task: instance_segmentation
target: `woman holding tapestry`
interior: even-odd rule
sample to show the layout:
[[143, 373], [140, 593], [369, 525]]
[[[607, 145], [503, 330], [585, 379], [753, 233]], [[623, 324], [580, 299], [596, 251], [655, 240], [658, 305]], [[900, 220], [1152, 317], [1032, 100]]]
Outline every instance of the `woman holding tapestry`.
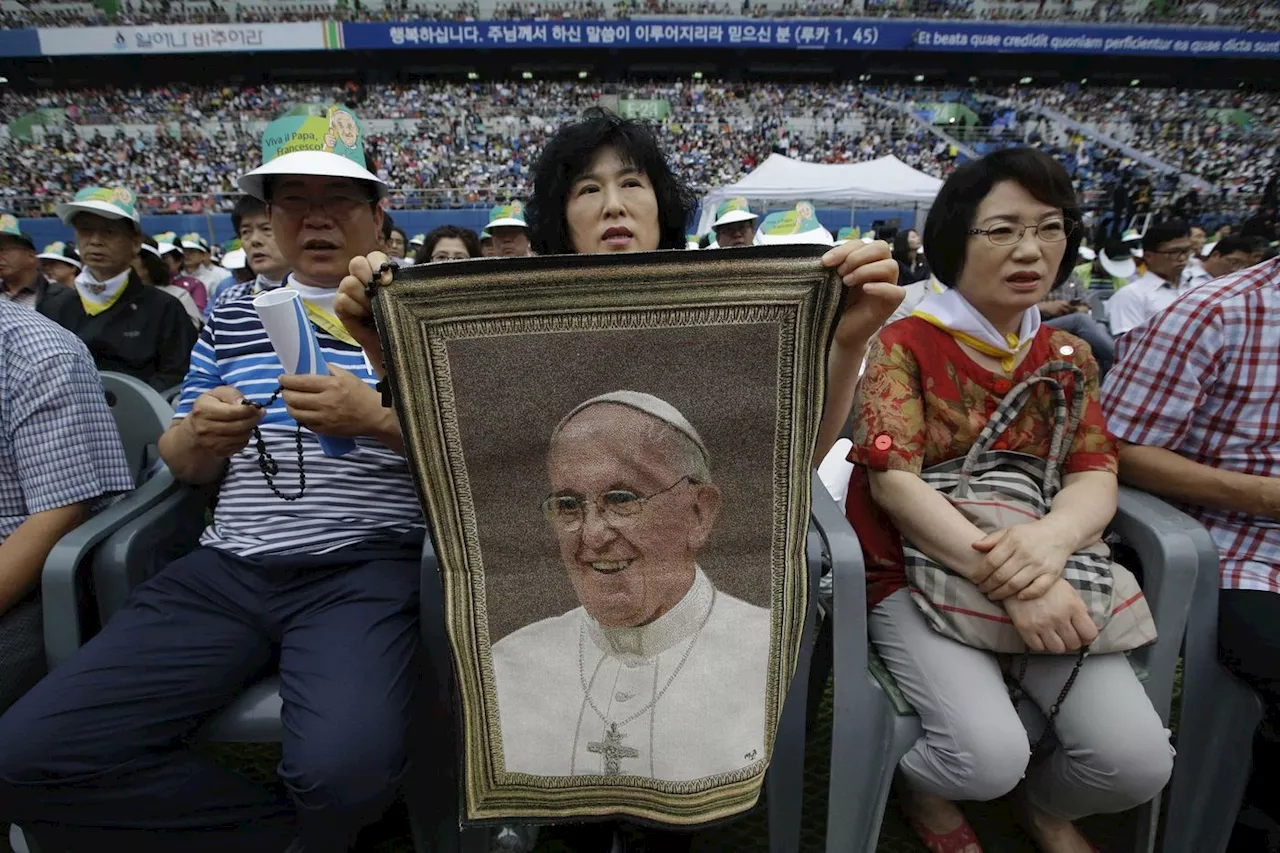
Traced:
[[[623, 119], [604, 110], [592, 109], [579, 121], [562, 127], [544, 148], [533, 174], [534, 191], [528, 209], [533, 251], [538, 255], [623, 253], [684, 249], [687, 223], [695, 205], [694, 197], [671, 169], [652, 128], [641, 122]], [[821, 459], [836, 440], [851, 407], [859, 369], [868, 342], [903, 298], [896, 284], [898, 267], [885, 243], [864, 244], [854, 241], [828, 251], [821, 262], [839, 274], [848, 291], [828, 355], [827, 398], [814, 459]], [[590, 824], [574, 828], [560, 827], [557, 832], [573, 849], [585, 852], [646, 849], [675, 853], [690, 849], [691, 835], [607, 824]], [[382, 366], [381, 347], [371, 322], [370, 304], [364, 287], [386, 261], [380, 253], [353, 260], [350, 275], [342, 285], [336, 309], [348, 329], [359, 340], [373, 365]], [[519, 833], [517, 828], [505, 827], [499, 833]]]
[[[924, 234], [929, 264], [945, 290], [928, 295], [911, 316], [884, 328], [872, 344], [854, 408], [854, 464], [846, 510], [865, 549], [871, 639], [907, 698], [920, 714], [925, 733], [899, 764], [903, 808], [925, 845], [935, 853], [981, 853], [982, 847], [954, 801], [995, 799], [1018, 787], [1023, 823], [1043, 853], [1089, 853], [1093, 849], [1071, 822], [1094, 813], [1124, 811], [1153, 798], [1172, 772], [1172, 753], [1167, 733], [1123, 654], [1079, 655], [1100, 633], [1076, 589], [1063, 576], [1064, 563], [1078, 551], [1098, 541], [1117, 509], [1116, 446], [1101, 415], [1096, 365], [1084, 341], [1041, 324], [1036, 302], [1069, 275], [1081, 236], [1080, 211], [1067, 173], [1057, 162], [1032, 148], [1005, 149], [960, 168], [946, 181], [930, 212]], [[1050, 371], [1071, 401], [1077, 381], [1083, 383], [1084, 414], [1066, 439], [1062, 487], [1041, 519], [985, 533], [920, 476], [925, 469], [966, 455], [1007, 393], [1050, 362], [1067, 363]], [[1016, 702], [1004, 680], [1011, 660], [938, 634], [911, 595], [903, 551], [904, 538], [916, 550], [973, 583], [1003, 609], [1030, 651], [1019, 680], [1029, 701]], [[991, 448], [1047, 458], [1056, 404], [1041, 383]]]
[[[685, 229], [697, 202], [689, 189], [673, 172], [653, 130], [643, 122], [625, 119], [599, 108], [592, 108], [577, 122], [563, 126], [545, 146], [533, 173], [534, 193], [527, 210], [533, 251], [538, 255], [618, 253], [685, 249]], [[897, 286], [898, 268], [886, 243], [851, 241], [833, 248], [821, 259], [824, 266], [836, 270], [848, 290], [828, 355], [827, 399], [814, 458], [820, 461], [837, 439], [847, 417], [868, 341], [903, 299], [902, 289]], [[336, 305], [337, 314], [362, 346], [372, 363], [381, 373], [382, 353], [364, 286], [387, 259], [381, 252], [352, 260], [351, 275], [343, 281]]]

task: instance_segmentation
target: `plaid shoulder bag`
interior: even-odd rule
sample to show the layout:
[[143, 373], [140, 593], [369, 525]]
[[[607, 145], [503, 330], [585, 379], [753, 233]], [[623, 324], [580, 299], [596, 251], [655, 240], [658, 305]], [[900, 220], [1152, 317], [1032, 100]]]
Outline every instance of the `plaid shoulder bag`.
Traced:
[[[1071, 362], [1053, 361], [1043, 366], [1007, 394], [965, 457], [947, 461], [921, 472], [921, 479], [942, 493], [968, 519], [986, 533], [1043, 518], [1060, 488], [1063, 462], [1085, 408], [1084, 374]], [[1000, 653], [1021, 654], [1029, 651], [1001, 604], [989, 600], [972, 582], [924, 554], [903, 537], [903, 552], [912, 597], [936, 632], [969, 646]], [[1112, 561], [1109, 547], [1100, 541], [1077, 552], [1067, 562], [1062, 575], [1080, 595], [1100, 634], [1088, 648], [1090, 655], [1128, 651], [1156, 641], [1156, 629], [1150, 610], [1133, 573]], [[1053, 432], [1047, 460], [1026, 453], [992, 450], [997, 438], [1015, 421], [1037, 383], [1048, 386], [1055, 404]], [[1062, 384], [1052, 376], [1056, 373], [1072, 373], [1075, 378], [1072, 404], [1068, 406]]]

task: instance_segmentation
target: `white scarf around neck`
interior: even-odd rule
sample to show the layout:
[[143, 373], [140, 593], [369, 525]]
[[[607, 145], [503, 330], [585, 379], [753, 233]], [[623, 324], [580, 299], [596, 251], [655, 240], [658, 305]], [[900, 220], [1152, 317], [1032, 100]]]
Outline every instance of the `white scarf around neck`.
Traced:
[[948, 332], [958, 341], [983, 354], [1000, 359], [1002, 368], [1011, 373], [1018, 355], [1030, 346], [1041, 326], [1041, 316], [1038, 306], [1032, 306], [1023, 312], [1017, 334], [1004, 335], [952, 286], [939, 293], [929, 293], [912, 314]]
[[128, 282], [131, 269], [127, 268], [122, 272], [104, 282], [99, 281], [89, 268], [85, 266], [76, 277], [75, 286], [86, 312], [91, 315], [95, 315], [110, 308], [120, 296]]

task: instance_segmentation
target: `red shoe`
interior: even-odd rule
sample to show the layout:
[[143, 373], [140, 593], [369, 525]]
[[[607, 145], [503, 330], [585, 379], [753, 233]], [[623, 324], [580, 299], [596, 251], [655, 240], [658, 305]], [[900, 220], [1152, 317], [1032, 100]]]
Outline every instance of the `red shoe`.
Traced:
[[944, 834], [935, 833], [922, 824], [914, 820], [909, 820], [912, 826], [921, 841], [931, 853], [964, 853], [969, 845], [975, 845], [981, 853], [982, 847], [974, 831], [967, 821], [963, 821], [960, 826], [948, 833]]

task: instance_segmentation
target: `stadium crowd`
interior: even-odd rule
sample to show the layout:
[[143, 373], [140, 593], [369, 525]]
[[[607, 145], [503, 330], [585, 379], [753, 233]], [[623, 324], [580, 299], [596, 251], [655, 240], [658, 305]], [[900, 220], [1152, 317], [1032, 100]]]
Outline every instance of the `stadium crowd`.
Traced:
[[[106, 120], [124, 124], [152, 121], [172, 125], [160, 138], [76, 134], [68, 128], [49, 128], [30, 141], [11, 140], [4, 150], [0, 194], [14, 200], [9, 206], [24, 213], [45, 209], [60, 192], [86, 179], [134, 185], [145, 209], [206, 210], [210, 196], [234, 194], [234, 178], [252, 158], [254, 131], [246, 121], [277, 115], [290, 105], [345, 93], [330, 88], [275, 86], [268, 90], [231, 91], [168, 87], [150, 91], [92, 92], [67, 110], [67, 121], [83, 126]], [[735, 181], [774, 151], [816, 162], [853, 162], [891, 154], [924, 171], [943, 177], [955, 161], [949, 145], [903, 114], [863, 96], [859, 87], [758, 87], [728, 91], [715, 81], [650, 84], [626, 92], [628, 97], [667, 100], [671, 113], [660, 124], [661, 139], [696, 191]], [[462, 85], [434, 83], [368, 88], [354, 94], [366, 115], [406, 120], [405, 127], [374, 131], [370, 144], [384, 178], [397, 190], [412, 193], [431, 191], [430, 201], [447, 205], [480, 203], [525, 194], [530, 167], [548, 136], [605, 95], [601, 88], [572, 84], [533, 82]], [[18, 110], [49, 109], [70, 100], [65, 93], [13, 98], [7, 105], [10, 121]], [[178, 199], [199, 186], [198, 198]]]
[[1272, 6], [1241, 0], [1219, 0], [1215, 2], [1149, 3], [1112, 0], [1067, 0], [1047, 4], [1044, 0], [865, 0], [861, 12], [852, 0], [809, 0], [805, 2], [770, 2], [746, 0], [642, 0], [546, 2], [499, 2], [485, 15], [476, 2], [428, 4], [401, 0], [375, 5], [357, 1], [322, 4], [187, 3], [186, 2], [125, 2], [114, 15], [86, 2], [80, 9], [46, 9], [36, 1], [19, 10], [0, 11], [0, 24], [5, 28], [167, 24], [258, 23], [321, 20], [374, 21], [414, 20], [433, 21], [465, 21], [485, 19], [622, 19], [645, 15], [745, 16], [760, 17], [849, 17], [1039, 21], [1052, 20], [1074, 23], [1217, 25], [1247, 30], [1280, 30], [1280, 15]]
[[[234, 176], [248, 166], [258, 126], [298, 104], [343, 100], [382, 122], [371, 132], [370, 148], [386, 181], [401, 194], [404, 205], [480, 205], [526, 193], [530, 167], [550, 134], [592, 105], [630, 99], [666, 102], [670, 111], [659, 121], [659, 132], [672, 158], [697, 192], [733, 182], [775, 152], [811, 162], [856, 162], [890, 154], [927, 173], [946, 178], [957, 156], [951, 141], [972, 142], [981, 149], [1017, 143], [1035, 144], [1058, 158], [1075, 178], [1078, 190], [1090, 205], [1103, 206], [1121, 184], [1135, 211], [1145, 212], [1185, 190], [1178, 175], [1193, 175], [1216, 187], [1202, 193], [1202, 212], [1225, 216], [1256, 203], [1271, 175], [1280, 147], [1280, 98], [1273, 94], [1135, 88], [1021, 87], [989, 92], [841, 84], [737, 84], [703, 80], [605, 86], [543, 81], [326, 86], [301, 84], [232, 88], [173, 85], [141, 89], [6, 94], [0, 116], [7, 124], [41, 109], [53, 118], [28, 138], [10, 139], [0, 152], [0, 193], [18, 213], [46, 216], [58, 194], [87, 180], [136, 186], [144, 210], [197, 211], [227, 209], [234, 195]], [[927, 115], [926, 106], [959, 98], [980, 114], [977, 125], [939, 128], [953, 136], [940, 136], [909, 114]], [[1055, 110], [1173, 167], [1162, 173], [1142, 165], [1111, 144], [1065, 128], [1034, 110], [1040, 107]], [[103, 125], [139, 125], [148, 130], [132, 138], [102, 132]]]

